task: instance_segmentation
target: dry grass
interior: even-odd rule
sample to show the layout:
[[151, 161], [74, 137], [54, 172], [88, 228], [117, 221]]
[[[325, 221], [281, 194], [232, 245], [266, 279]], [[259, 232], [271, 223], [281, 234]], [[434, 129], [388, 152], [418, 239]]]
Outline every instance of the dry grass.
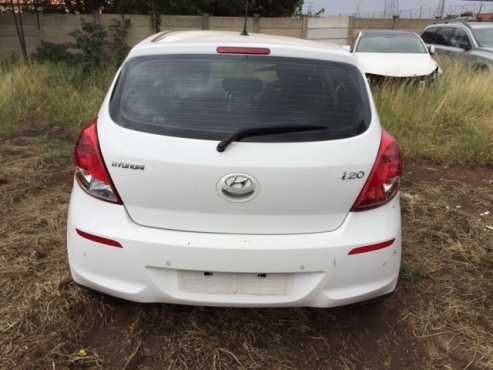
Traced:
[[[421, 169], [408, 177], [414, 181], [404, 185], [407, 191], [403, 194], [405, 258], [424, 278], [416, 282], [413, 305], [407, 318], [417, 338], [434, 338], [426, 343], [434, 366], [438, 368], [446, 364], [452, 368], [463, 367], [469, 364], [475, 368], [493, 368], [493, 191], [493, 171], [485, 169], [471, 170], [460, 168], [440, 169], [430, 166], [431, 171]], [[423, 171], [428, 172], [427, 179], [416, 184], [415, 179], [423, 176]]]
[[75, 285], [70, 281], [65, 249], [65, 218], [72, 175], [70, 159], [67, 153], [70, 146], [63, 141], [32, 138], [20, 138], [1, 142], [0, 159], [10, 165], [0, 169], [0, 287], [2, 294], [0, 305], [0, 368], [39, 369], [81, 368], [146, 369], [162, 368], [185, 369], [207, 368], [296, 369], [319, 368], [353, 369], [358, 368], [405, 368], [414, 369], [467, 368], [493, 368], [493, 331], [491, 297], [493, 290], [493, 231], [486, 227], [493, 226], [493, 216], [480, 214], [493, 207], [493, 173], [491, 169], [465, 170], [432, 166], [413, 166], [404, 184], [403, 206], [404, 210], [405, 269], [398, 292], [385, 302], [375, 305], [358, 306], [329, 310], [305, 309], [231, 309], [132, 304], [90, 292]]
[[[467, 76], [460, 67], [450, 66], [442, 80], [431, 89], [421, 90], [409, 86], [393, 87], [376, 94], [383, 122], [400, 139], [407, 160], [432, 159], [434, 164], [406, 165], [408, 169], [403, 185], [404, 264], [398, 292], [382, 304], [349, 307], [332, 310], [298, 309], [228, 309], [132, 304], [81, 289], [71, 282], [66, 259], [65, 242], [65, 221], [72, 176], [70, 155], [73, 139], [80, 126], [95, 114], [111, 77], [112, 70], [90, 77], [60, 66], [35, 66], [31, 67], [10, 67], [0, 72], [0, 162], [0, 186], [0, 369], [37, 369], [86, 368], [143, 369], [165, 368], [180, 369], [212, 368], [289, 369], [325, 368], [348, 369], [432, 369], [455, 368], [493, 369], [493, 168], [476, 165], [493, 162], [493, 96], [490, 91], [492, 76]], [[458, 163], [473, 163], [477, 167], [446, 167]]]
[[[0, 307], [0, 369], [16, 368], [22, 364], [37, 364], [41, 359], [45, 369], [49, 361], [68, 361], [72, 350], [70, 343], [79, 341], [81, 333], [71, 319], [78, 316], [89, 325], [97, 322], [97, 302], [91, 302], [90, 296], [84, 296], [69, 286], [66, 263], [65, 240], [64, 236], [67, 199], [71, 174], [70, 163], [66, 160], [45, 159], [46, 146], [32, 141], [27, 141], [22, 145], [1, 144], [0, 159], [10, 164], [0, 169], [0, 203], [2, 207], [0, 214], [0, 251], [0, 284], [2, 295]], [[95, 304], [96, 311], [90, 313], [76, 309], [79, 304], [88, 305]]]

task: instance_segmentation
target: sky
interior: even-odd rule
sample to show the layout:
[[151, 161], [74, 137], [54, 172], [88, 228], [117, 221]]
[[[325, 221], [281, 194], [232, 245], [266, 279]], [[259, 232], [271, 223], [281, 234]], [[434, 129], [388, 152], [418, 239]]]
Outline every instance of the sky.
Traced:
[[[313, 11], [323, 8], [327, 9], [325, 15], [336, 15], [341, 14], [348, 15], [354, 13], [356, 10], [356, 4], [359, 3], [361, 13], [379, 12], [383, 12], [385, 0], [305, 0], [305, 8], [311, 7]], [[438, 6], [439, 0], [400, 0], [400, 8], [401, 10], [425, 8], [437, 8]], [[480, 1], [445, 0], [447, 8], [450, 8], [464, 5], [477, 7], [479, 10]], [[493, 8], [493, 3], [487, 7]], [[487, 3], [485, 2], [485, 8]]]

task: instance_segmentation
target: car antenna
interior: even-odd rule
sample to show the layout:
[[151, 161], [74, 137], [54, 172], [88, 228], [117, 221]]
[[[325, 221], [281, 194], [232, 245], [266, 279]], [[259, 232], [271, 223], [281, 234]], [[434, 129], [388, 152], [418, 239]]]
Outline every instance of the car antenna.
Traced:
[[245, 10], [244, 25], [243, 30], [241, 33], [242, 36], [249, 36], [247, 29], [248, 19], [248, 0], [245, 0]]

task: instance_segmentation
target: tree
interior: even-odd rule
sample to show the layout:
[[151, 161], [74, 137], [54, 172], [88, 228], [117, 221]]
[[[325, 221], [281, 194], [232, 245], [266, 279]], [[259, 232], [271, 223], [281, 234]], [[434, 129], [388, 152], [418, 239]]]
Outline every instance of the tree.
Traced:
[[[296, 10], [304, 2], [301, 0], [249, 0], [248, 12], [250, 16], [257, 14], [266, 17], [277, 17], [292, 16]], [[218, 16], [240, 16], [244, 15], [245, 3], [244, 1], [232, 0], [211, 0], [209, 3], [209, 9], [208, 13]]]
[[14, 4], [14, 0], [10, 0], [10, 8], [12, 13], [18, 39], [23, 57], [25, 62], [28, 62], [28, 57], [25, 37], [24, 30], [22, 15], [22, 9], [21, 5], [18, 0], [16, 4]]
[[[197, 15], [206, 13], [217, 16], [244, 16], [245, 0], [65, 0], [65, 6], [69, 13], [93, 13], [101, 11], [105, 13], [136, 14], [152, 14], [154, 13], [165, 14]], [[296, 10], [304, 2], [301, 0], [249, 0], [249, 15], [258, 14], [262, 16], [290, 16], [294, 14]]]
[[104, 9], [108, 2], [104, 0], [64, 0], [64, 4], [68, 12], [73, 14], [82, 13], [80, 14], [92, 13], [96, 13]]

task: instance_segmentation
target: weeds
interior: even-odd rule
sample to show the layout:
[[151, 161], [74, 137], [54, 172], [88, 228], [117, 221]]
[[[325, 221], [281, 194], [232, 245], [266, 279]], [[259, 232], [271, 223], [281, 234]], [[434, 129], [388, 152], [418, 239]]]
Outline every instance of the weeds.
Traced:
[[400, 273], [400, 277], [401, 281], [409, 282], [411, 283], [415, 283], [422, 279], [426, 278], [426, 275], [422, 272], [410, 264], [405, 262], [402, 262]]
[[18, 65], [0, 69], [0, 137], [7, 138], [17, 136], [34, 136], [47, 133], [50, 128], [62, 127], [69, 132], [69, 137], [74, 137], [78, 132], [81, 126], [96, 115], [116, 68], [101, 69], [85, 73], [79, 68], [53, 64], [43, 65], [33, 64], [35, 65]]
[[70, 33], [71, 37], [73, 37], [75, 41], [73, 46], [81, 52], [78, 54], [73, 55], [84, 71], [90, 71], [101, 66], [107, 60], [107, 56], [105, 54], [105, 40], [107, 36], [107, 32], [104, 27], [98, 23], [85, 21], [82, 17], [81, 22], [81, 29]]
[[108, 43], [108, 46], [114, 59], [115, 63], [120, 64], [123, 62], [127, 55], [130, 50], [130, 48], [126, 42], [131, 25], [131, 20], [122, 16], [122, 20], [113, 20], [112, 24], [108, 28], [111, 39]]
[[70, 33], [74, 41], [62, 44], [53, 43], [42, 41], [40, 45], [32, 56], [35, 61], [39, 63], [53, 63], [57, 64], [62, 63], [78, 68], [82, 68], [85, 72], [92, 71], [96, 68], [100, 68], [105, 64], [120, 64], [126, 57], [130, 49], [126, 41], [131, 24], [130, 19], [126, 18], [122, 15], [121, 19], [113, 19], [110, 25], [106, 27], [96, 22], [91, 22], [81, 19], [81, 28]]

